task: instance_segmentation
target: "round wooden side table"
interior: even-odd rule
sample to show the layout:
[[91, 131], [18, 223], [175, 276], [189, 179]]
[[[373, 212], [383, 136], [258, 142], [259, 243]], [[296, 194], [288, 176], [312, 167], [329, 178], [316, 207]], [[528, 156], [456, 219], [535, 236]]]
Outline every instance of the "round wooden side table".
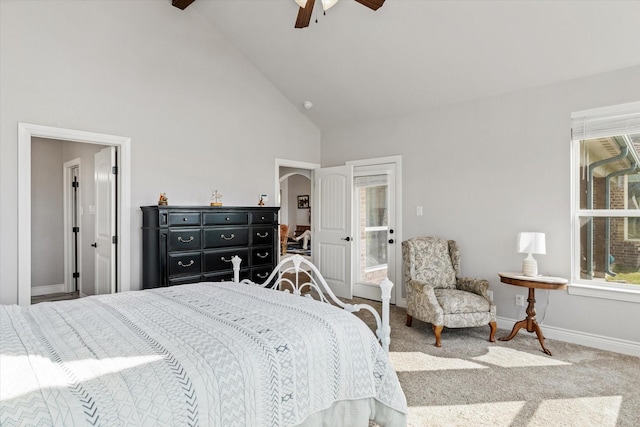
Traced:
[[506, 273], [498, 273], [500, 277], [500, 281], [507, 284], [529, 288], [528, 297], [528, 305], [526, 311], [527, 317], [520, 321], [516, 322], [510, 334], [506, 337], [498, 338], [499, 341], [509, 341], [517, 334], [520, 329], [524, 328], [531, 333], [535, 332], [539, 342], [545, 354], [552, 355], [550, 351], [545, 347], [543, 334], [540, 327], [535, 318], [536, 313], [535, 308], [535, 289], [559, 290], [567, 288], [568, 280], [560, 277], [542, 276], [537, 276], [531, 277], [522, 275], [522, 273], [515, 273], [510, 272]]

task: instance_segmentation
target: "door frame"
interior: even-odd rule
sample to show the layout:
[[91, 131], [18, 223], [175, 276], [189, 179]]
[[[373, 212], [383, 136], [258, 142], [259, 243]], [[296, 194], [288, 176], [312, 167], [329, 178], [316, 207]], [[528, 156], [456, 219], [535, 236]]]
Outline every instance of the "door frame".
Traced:
[[18, 281], [18, 305], [31, 305], [31, 141], [33, 137], [92, 144], [116, 146], [120, 155], [117, 204], [118, 244], [119, 248], [117, 257], [119, 292], [129, 291], [131, 286], [130, 268], [131, 238], [131, 154], [131, 138], [27, 123], [19, 122], [18, 127]]
[[[78, 220], [80, 218], [81, 194], [81, 185], [76, 191], [78, 204], [74, 207], [71, 187], [72, 181], [72, 170], [78, 168], [78, 175], [81, 175], [81, 159], [77, 158], [63, 163], [63, 189], [64, 251], [64, 280], [66, 292], [73, 292], [75, 287], [73, 278], [74, 266], [74, 254], [77, 258], [77, 272], [79, 273], [77, 291], [83, 296], [82, 285], [82, 252], [75, 246], [72, 238], [73, 216], [75, 208]], [[82, 242], [82, 235], [83, 227], [80, 227], [77, 237], [78, 242]]]
[[[387, 164], [395, 164], [395, 225], [394, 232], [395, 236], [394, 240], [396, 245], [400, 246], [403, 240], [402, 222], [402, 155], [391, 156], [350, 161], [346, 161], [345, 164], [349, 164], [354, 166], [354, 168], [362, 166], [373, 166]], [[396, 306], [406, 307], [407, 303], [406, 298], [403, 294], [402, 252], [401, 247], [396, 247], [395, 254], [395, 277], [388, 277], [394, 284], [395, 302]]]

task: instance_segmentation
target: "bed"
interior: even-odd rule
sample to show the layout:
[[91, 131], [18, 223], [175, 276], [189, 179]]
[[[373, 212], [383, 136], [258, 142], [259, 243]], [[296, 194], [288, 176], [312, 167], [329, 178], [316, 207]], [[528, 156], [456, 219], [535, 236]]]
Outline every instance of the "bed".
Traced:
[[[217, 283], [199, 283], [28, 306], [0, 306], [0, 426], [67, 425], [230, 426], [368, 426], [370, 418], [381, 426], [406, 426], [407, 403], [386, 351], [389, 343], [388, 310], [380, 316], [370, 307], [340, 303], [328, 288], [316, 268], [298, 255], [282, 261], [263, 285], [237, 281]], [[364, 309], [376, 314], [377, 336], [351, 312]], [[300, 296], [317, 295], [321, 301]]]

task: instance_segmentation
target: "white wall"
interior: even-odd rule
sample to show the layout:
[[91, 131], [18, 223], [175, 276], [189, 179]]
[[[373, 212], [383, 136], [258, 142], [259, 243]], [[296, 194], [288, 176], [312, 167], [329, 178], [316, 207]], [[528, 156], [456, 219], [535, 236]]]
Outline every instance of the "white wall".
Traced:
[[0, 0], [0, 191], [0, 303], [17, 303], [17, 190], [18, 186], [17, 153], [17, 123], [22, 122], [131, 137], [132, 174], [131, 215], [132, 290], [140, 287], [141, 217], [139, 206], [155, 204], [159, 193], [166, 192], [171, 205], [209, 203], [211, 190], [217, 189], [224, 195], [224, 205], [256, 205], [261, 193], [269, 195], [269, 206], [276, 200], [273, 176], [276, 157], [320, 163], [320, 131], [212, 27], [197, 15], [197, 2], [184, 11], [171, 6], [171, 1], [14, 1]]
[[[322, 137], [322, 166], [341, 165], [347, 160], [394, 155], [403, 155], [403, 235], [404, 239], [424, 235], [434, 235], [457, 240], [461, 246], [463, 274], [489, 279], [500, 316], [513, 319], [525, 318], [524, 309], [514, 305], [514, 296], [527, 290], [499, 283], [498, 271], [520, 271], [523, 255], [515, 253], [516, 232], [529, 230], [544, 231], [547, 238], [547, 254], [536, 256], [542, 274], [570, 277], [570, 112], [640, 100], [640, 66], [592, 77], [473, 102], [445, 107], [324, 133]], [[640, 320], [639, 304], [570, 295], [565, 291], [552, 291], [544, 325], [640, 343], [640, 330], [636, 326]], [[538, 291], [536, 308], [541, 321], [548, 300], [546, 291]], [[416, 216], [416, 206], [424, 206], [424, 216]]]

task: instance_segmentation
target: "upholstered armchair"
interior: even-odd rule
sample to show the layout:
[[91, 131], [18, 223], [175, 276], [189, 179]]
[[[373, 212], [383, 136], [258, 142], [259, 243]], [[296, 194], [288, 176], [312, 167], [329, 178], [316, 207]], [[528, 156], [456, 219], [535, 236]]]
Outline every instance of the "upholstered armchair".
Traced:
[[487, 292], [489, 284], [487, 280], [465, 277], [461, 277], [460, 260], [460, 252], [455, 241], [431, 237], [419, 237], [402, 242], [403, 270], [407, 295], [407, 326], [411, 327], [413, 318], [432, 324], [437, 347], [441, 347], [441, 333], [444, 327], [452, 328], [473, 327], [490, 325], [490, 341], [495, 342], [496, 322], [496, 306], [488, 299]]

